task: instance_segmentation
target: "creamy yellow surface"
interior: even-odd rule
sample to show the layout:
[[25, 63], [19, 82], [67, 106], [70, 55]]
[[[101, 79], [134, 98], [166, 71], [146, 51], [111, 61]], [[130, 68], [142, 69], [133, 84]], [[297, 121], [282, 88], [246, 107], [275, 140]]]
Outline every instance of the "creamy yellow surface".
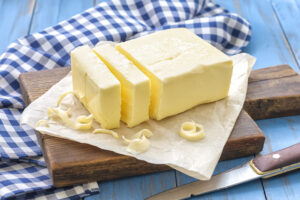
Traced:
[[226, 55], [191, 32], [186, 29], [179, 28], [161, 31], [145, 36], [122, 43], [117, 45], [117, 49], [129, 59], [133, 61], [151, 80], [151, 92], [150, 117], [159, 120], [185, 111], [197, 105], [219, 100], [227, 96], [230, 84], [232, 71], [232, 60]]
[[88, 110], [101, 125], [103, 128], [107, 129], [118, 128], [120, 124], [121, 110], [121, 88], [120, 83], [117, 79], [105, 65], [96, 55], [90, 47], [86, 46], [82, 46], [77, 48], [71, 52], [72, 81], [73, 85], [73, 90], [76, 95]]
[[121, 84], [121, 97], [122, 101], [121, 106], [121, 120], [126, 123], [128, 127], [132, 127], [137, 125], [149, 119], [150, 90], [150, 82], [149, 78], [145, 75], [130, 61], [123, 55], [118, 52], [113, 45], [109, 44], [94, 47], [94, 51], [98, 56], [118, 79]]

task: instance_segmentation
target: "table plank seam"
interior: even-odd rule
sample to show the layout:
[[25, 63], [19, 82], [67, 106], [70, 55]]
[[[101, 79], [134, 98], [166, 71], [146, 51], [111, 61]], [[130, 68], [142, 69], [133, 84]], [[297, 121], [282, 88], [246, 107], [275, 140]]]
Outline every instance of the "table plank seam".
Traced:
[[271, 0], [271, 5], [273, 12], [273, 16], [275, 17], [273, 17], [275, 21], [279, 26], [281, 31], [280, 34], [282, 36], [284, 43], [286, 46], [288, 51], [291, 56], [293, 61], [296, 65], [299, 70], [300, 70], [300, 65], [297, 60], [296, 57], [296, 55], [292, 48], [290, 43], [288, 39], [285, 31], [279, 19], [279, 17], [273, 4], [273, 0]]
[[32, 9], [30, 21], [28, 27], [27, 35], [29, 35], [31, 32], [31, 28], [33, 20], [36, 7], [37, 1], [38, 0], [33, 0], [34, 2], [33, 9]]

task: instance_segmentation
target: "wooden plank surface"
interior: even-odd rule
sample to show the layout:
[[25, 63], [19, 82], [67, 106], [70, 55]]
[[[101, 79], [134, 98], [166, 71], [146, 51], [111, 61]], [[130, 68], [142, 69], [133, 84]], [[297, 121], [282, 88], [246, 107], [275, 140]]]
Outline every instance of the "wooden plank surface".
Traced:
[[[126, 200], [128, 199], [133, 200], [141, 200], [152, 195], [162, 191], [176, 187], [175, 173], [174, 169], [170, 171], [157, 173], [140, 176], [131, 177], [129, 178], [116, 180], [100, 183], [101, 190], [106, 192], [101, 192], [98, 198], [93, 198], [96, 200], [102, 199], [103, 200], [115, 199]], [[90, 197], [86, 199], [91, 199]]]
[[5, 50], [10, 43], [14, 41], [20, 37], [27, 35], [30, 25], [31, 19], [35, 4], [35, 0], [21, 0], [23, 1], [15, 0], [1, 0], [0, 3], [0, 17], [1, 21], [0, 26], [1, 33], [0, 34], [1, 38], [0, 43], [0, 55]]
[[278, 117], [295, 115], [300, 114], [300, 77], [293, 69], [286, 65], [281, 65], [281, 66], [270, 68], [266, 68], [252, 71], [249, 82], [246, 100], [244, 106], [245, 109], [254, 120]]
[[288, 43], [285, 39], [284, 33], [279, 23], [275, 13], [273, 12], [273, 8], [269, 0], [225, 0], [227, 1], [219, 0], [214, 1], [232, 12], [238, 13], [250, 22], [252, 29], [251, 41], [244, 51], [256, 57], [257, 59], [254, 69], [263, 68], [276, 65], [282, 64], [286, 64], [290, 66], [298, 73], [300, 72], [299, 68], [295, 59], [292, 51]]
[[279, 22], [284, 31], [287, 41], [290, 46], [293, 53], [298, 64], [299, 66], [300, 60], [300, 48], [299, 44], [300, 38], [300, 34], [295, 33], [295, 27], [300, 27], [300, 1], [292, 0], [284, 0], [286, 1], [278, 0], [272, 0], [272, 5]]
[[[264, 120], [258, 121], [259, 126], [264, 129], [267, 134], [267, 141], [264, 149], [262, 154], [266, 154], [272, 151], [275, 151], [285, 147], [296, 143], [300, 141], [300, 116], [294, 116], [271, 120]], [[299, 66], [300, 56], [300, 48], [299, 43], [300, 35], [296, 27], [299, 27], [299, 15], [300, 1], [290, 0], [282, 1], [276, 0], [272, 0], [273, 8], [283, 30], [297, 62]], [[264, 187], [266, 196], [270, 199], [300, 199], [300, 193], [299, 189], [300, 185], [300, 170], [293, 172], [276, 177], [267, 180], [263, 180]]]
[[[44, 135], [37, 133], [45, 158], [46, 158], [49, 170], [54, 183], [58, 187], [78, 183], [96, 180], [108, 180], [122, 177], [143, 174], [170, 169], [165, 166], [147, 164], [128, 156], [123, 156], [107, 151], [102, 150], [92, 146], [50, 136]], [[254, 122], [246, 112], [242, 111], [238, 119], [230, 137], [224, 149], [221, 159], [230, 159], [250, 155], [257, 153], [262, 149], [264, 138], [262, 134]], [[69, 72], [70, 68], [57, 68], [57, 69], [42, 71], [25, 73], [20, 76], [20, 83], [24, 101], [28, 104], [40, 96]], [[271, 68], [272, 73], [275, 71]]]
[[32, 33], [40, 31], [50, 26], [56, 25], [58, 23], [63, 20], [65, 20], [93, 6], [94, 4], [93, 0], [71, 0], [73, 1], [65, 0], [53, 0], [49, 1], [41, 0], [36, 0], [36, 4], [35, 9], [33, 14], [32, 23], [30, 31], [30, 33]]
[[94, 4], [95, 6], [101, 2], [102, 1], [104, 0], [94, 0]]

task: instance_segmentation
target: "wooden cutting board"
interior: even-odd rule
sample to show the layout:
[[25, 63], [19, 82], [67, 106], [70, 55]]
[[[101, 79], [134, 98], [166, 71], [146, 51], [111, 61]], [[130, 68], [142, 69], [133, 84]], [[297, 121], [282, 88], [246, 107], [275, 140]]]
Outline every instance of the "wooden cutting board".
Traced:
[[[222, 160], [235, 158], [254, 154], [261, 151], [264, 143], [264, 137], [260, 130], [252, 119], [260, 119], [274, 117], [291, 115], [300, 113], [300, 76], [295, 73], [289, 66], [283, 65], [253, 71], [249, 79], [249, 84], [247, 96], [244, 107], [237, 121], [229, 139], [223, 150]], [[94, 147], [90, 145], [78, 143], [72, 141], [41, 134], [37, 132], [38, 139], [43, 151], [51, 177], [55, 186], [58, 187], [91, 181], [100, 181], [155, 172], [171, 169], [164, 165], [155, 165], [140, 161], [132, 157], [121, 155]], [[71, 68], [58, 68], [51, 70], [25, 73], [20, 75], [20, 84], [24, 100], [27, 105], [48, 90], [52, 85], [56, 83], [68, 73]], [[252, 118], [246, 113], [249, 112]]]

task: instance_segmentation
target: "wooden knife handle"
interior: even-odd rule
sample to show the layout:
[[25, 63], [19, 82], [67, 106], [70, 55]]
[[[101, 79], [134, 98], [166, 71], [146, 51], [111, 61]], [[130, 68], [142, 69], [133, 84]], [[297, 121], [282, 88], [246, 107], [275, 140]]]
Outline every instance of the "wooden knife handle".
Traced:
[[277, 170], [278, 169], [295, 165], [300, 162], [300, 143], [298, 143], [294, 145], [278, 151], [271, 153], [267, 155], [259, 156], [253, 159], [251, 164], [254, 169], [260, 174], [264, 174], [273, 170]]

